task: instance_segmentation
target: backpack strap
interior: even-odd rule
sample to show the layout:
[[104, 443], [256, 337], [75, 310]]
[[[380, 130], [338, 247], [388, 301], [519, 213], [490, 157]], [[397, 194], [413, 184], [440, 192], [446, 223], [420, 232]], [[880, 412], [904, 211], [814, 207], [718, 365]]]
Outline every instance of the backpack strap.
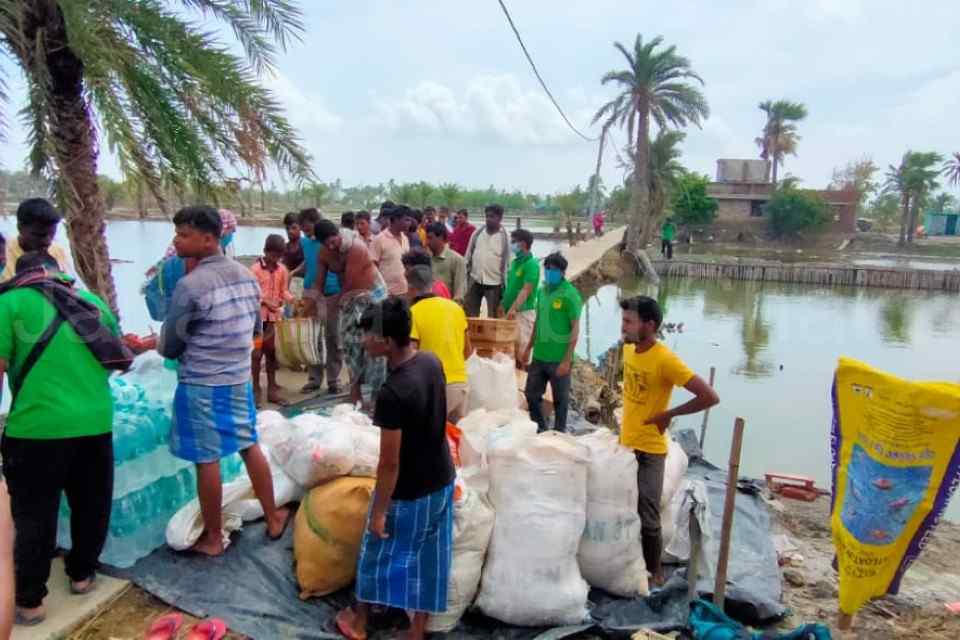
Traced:
[[63, 317], [55, 308], [55, 313], [54, 317], [31, 349], [18, 372], [17, 378], [10, 377], [10, 384], [12, 397], [11, 400], [10, 413], [12, 413], [16, 399], [28, 375], [34, 366], [51, 342], [56, 333], [64, 321]]

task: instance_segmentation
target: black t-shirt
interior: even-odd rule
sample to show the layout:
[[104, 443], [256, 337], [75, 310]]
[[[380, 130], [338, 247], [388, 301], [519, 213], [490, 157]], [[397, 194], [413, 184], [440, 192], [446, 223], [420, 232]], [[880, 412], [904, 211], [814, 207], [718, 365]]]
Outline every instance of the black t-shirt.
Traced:
[[394, 430], [398, 429], [402, 431], [398, 478], [392, 498], [396, 500], [414, 500], [437, 491], [454, 481], [455, 473], [446, 437], [446, 387], [441, 363], [432, 353], [420, 352], [390, 372], [377, 397], [373, 423], [383, 429]]

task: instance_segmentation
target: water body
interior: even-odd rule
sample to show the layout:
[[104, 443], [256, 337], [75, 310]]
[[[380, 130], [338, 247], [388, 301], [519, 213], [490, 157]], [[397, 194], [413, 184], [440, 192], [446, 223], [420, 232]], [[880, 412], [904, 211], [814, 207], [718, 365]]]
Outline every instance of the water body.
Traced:
[[[589, 299], [583, 322], [590, 329], [580, 339], [577, 354], [594, 360], [620, 338], [619, 296], [652, 295], [666, 308], [666, 322], [684, 323], [683, 333], [667, 334], [666, 343], [706, 380], [711, 366], [715, 366], [721, 404], [712, 410], [705, 445], [705, 456], [717, 464], [726, 465], [735, 416], [744, 417], [746, 424], [741, 473], [758, 477], [769, 470], [813, 476], [821, 487], [830, 487], [830, 430], [832, 415], [830, 393], [834, 369], [840, 356], [852, 357], [908, 379], [960, 382], [960, 301], [956, 294], [861, 288], [822, 288], [808, 285], [679, 279], [663, 281], [659, 288], [637, 281], [605, 286]], [[701, 416], [679, 418], [680, 427], [700, 429]], [[960, 521], [960, 499], [955, 499], [948, 511], [949, 518]], [[686, 395], [681, 389], [674, 394], [675, 401]]]

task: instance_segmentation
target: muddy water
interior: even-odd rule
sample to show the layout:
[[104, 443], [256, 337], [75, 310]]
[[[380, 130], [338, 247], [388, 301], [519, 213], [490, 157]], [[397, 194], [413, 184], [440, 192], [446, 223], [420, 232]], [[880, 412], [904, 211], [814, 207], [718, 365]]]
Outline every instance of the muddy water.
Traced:
[[[913, 379], [960, 381], [960, 300], [955, 294], [929, 293], [895, 290], [832, 288], [752, 282], [667, 280], [658, 288], [636, 282], [604, 286], [588, 302], [583, 323], [588, 329], [580, 339], [578, 355], [595, 359], [619, 338], [620, 324], [618, 295], [654, 295], [666, 310], [665, 322], [684, 323], [683, 333], [668, 335], [665, 342], [706, 379], [711, 366], [716, 367], [721, 404], [711, 412], [705, 447], [707, 457], [719, 465], [727, 460], [734, 417], [742, 416], [747, 423], [741, 472], [756, 476], [771, 470], [813, 476], [821, 486], [829, 487], [829, 433], [832, 415], [830, 393], [833, 372], [839, 355], [853, 357], [900, 376]], [[680, 426], [700, 429], [701, 417], [679, 418]], [[960, 499], [955, 499], [947, 515], [960, 521]]]

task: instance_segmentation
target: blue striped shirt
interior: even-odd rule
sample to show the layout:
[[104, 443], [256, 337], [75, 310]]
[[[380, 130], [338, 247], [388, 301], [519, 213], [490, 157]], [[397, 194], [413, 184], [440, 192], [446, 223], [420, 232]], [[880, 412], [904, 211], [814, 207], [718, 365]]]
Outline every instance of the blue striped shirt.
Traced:
[[204, 258], [195, 269], [178, 281], [161, 333], [158, 351], [163, 357], [180, 359], [179, 382], [210, 386], [233, 385], [249, 382], [251, 373], [250, 360], [254, 333], [259, 329], [260, 290], [255, 278], [249, 270], [239, 263], [221, 255]]

